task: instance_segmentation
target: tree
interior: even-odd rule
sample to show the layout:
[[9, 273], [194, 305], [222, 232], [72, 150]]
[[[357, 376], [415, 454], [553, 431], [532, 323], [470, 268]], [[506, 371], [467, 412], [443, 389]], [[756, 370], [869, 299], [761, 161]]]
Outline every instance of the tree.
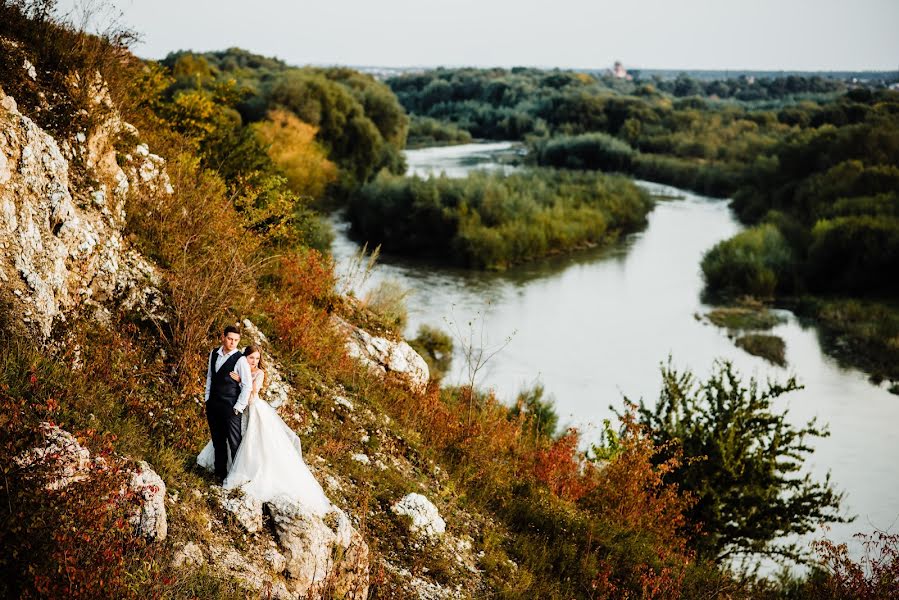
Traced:
[[258, 139], [265, 145], [268, 155], [283, 172], [289, 183], [292, 190], [298, 194], [319, 199], [324, 193], [327, 185], [337, 177], [337, 167], [326, 156], [324, 149], [314, 140], [317, 130], [314, 126], [305, 123], [286, 110], [272, 110], [265, 121], [256, 123], [251, 126]]
[[770, 382], [763, 389], [753, 377], [745, 387], [729, 361], [719, 361], [707, 381], [699, 383], [689, 371], [678, 373], [670, 363], [662, 368], [662, 390], [657, 405], [651, 409], [641, 401], [638, 408], [639, 421], [649, 427], [658, 446], [678, 442], [684, 454], [683, 464], [668, 476], [684, 490], [694, 495], [697, 501], [688, 513], [688, 518], [701, 529], [692, 542], [700, 556], [720, 562], [760, 555], [783, 561], [807, 562], [811, 556], [798, 542], [784, 541], [784, 537], [807, 533], [824, 523], [850, 521], [838, 512], [842, 495], [831, 487], [829, 472], [823, 482], [813, 481], [810, 475], [801, 473], [805, 459], [813, 450], [806, 440], [810, 437], [825, 437], [830, 434], [813, 420], [797, 429], [788, 422], [786, 414], [772, 411], [772, 402], [783, 395], [802, 388], [793, 377], [785, 383]]

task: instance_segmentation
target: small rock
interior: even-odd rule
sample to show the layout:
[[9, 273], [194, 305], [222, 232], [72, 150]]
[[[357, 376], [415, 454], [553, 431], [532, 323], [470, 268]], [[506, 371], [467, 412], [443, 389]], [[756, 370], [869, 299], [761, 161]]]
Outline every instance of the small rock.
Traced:
[[262, 527], [262, 502], [253, 496], [241, 494], [228, 495], [219, 488], [213, 488], [217, 493], [220, 506], [225, 510], [233, 514], [247, 532], [252, 533], [259, 531]]
[[345, 408], [347, 411], [352, 412], [354, 411], [354, 405], [347, 399], [339, 395], [334, 397], [334, 401], [335, 405]]
[[279, 573], [283, 572], [286, 567], [287, 561], [286, 557], [277, 550], [269, 547], [265, 552], [263, 556], [264, 560], [269, 564], [274, 572]]
[[351, 456], [352, 460], [360, 463], [365, 465], [369, 465], [371, 461], [369, 457], [365, 454], [361, 453], [356, 453]]
[[186, 543], [184, 547], [175, 552], [172, 565], [176, 568], [183, 566], [200, 566], [205, 564], [205, 558], [199, 546], [191, 541]]
[[411, 518], [410, 530], [414, 533], [420, 534], [428, 537], [439, 536], [445, 532], [446, 524], [435, 506], [423, 495], [411, 492], [390, 508], [395, 514], [407, 516]]
[[32, 80], [36, 80], [36, 70], [33, 64], [29, 60], [25, 59], [23, 65], [23, 67], [26, 71], [28, 75]]

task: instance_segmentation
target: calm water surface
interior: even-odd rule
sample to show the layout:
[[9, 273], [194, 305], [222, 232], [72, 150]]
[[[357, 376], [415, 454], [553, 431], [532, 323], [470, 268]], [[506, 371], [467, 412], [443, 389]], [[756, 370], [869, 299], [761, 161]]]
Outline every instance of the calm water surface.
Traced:
[[[850, 542], [854, 532], [896, 528], [899, 509], [899, 398], [868, 382], [863, 372], [845, 369], [823, 353], [815, 328], [803, 326], [790, 311], [778, 311], [788, 320], [771, 331], [785, 340], [788, 368], [779, 368], [736, 348], [725, 331], [696, 318], [712, 308], [699, 300], [702, 283], [699, 265], [703, 252], [741, 229], [725, 203], [666, 186], [639, 181], [652, 192], [679, 198], [657, 202], [646, 229], [612, 248], [540, 261], [499, 274], [470, 272], [384, 257], [360, 293], [386, 279], [396, 280], [409, 290], [407, 337], [413, 337], [421, 324], [429, 324], [482, 343], [489, 351], [509, 343], [478, 373], [478, 385], [493, 388], [500, 397], [511, 401], [519, 390], [540, 381], [553, 396], [562, 424], [580, 427], [589, 439], [596, 436], [603, 420], [613, 416], [610, 404], [620, 409], [622, 396], [653, 401], [660, 391], [659, 365], [671, 357], [674, 365], [704, 377], [718, 358], [730, 359], [745, 377], [784, 379], [794, 373], [806, 388], [780, 398], [795, 424], [801, 424], [813, 417], [830, 427], [831, 437], [819, 440], [808, 468], [821, 479], [829, 469], [838, 488], [847, 491], [843, 508], [859, 517], [853, 524], [832, 526], [831, 539]], [[457, 178], [474, 168], [509, 169], [493, 162], [493, 155], [516, 149], [509, 142], [407, 151], [410, 174], [444, 173]], [[338, 234], [332, 252], [343, 266], [359, 247], [347, 237], [347, 224], [335, 221]], [[466, 377], [465, 360], [457, 354], [449, 380], [460, 381]]]

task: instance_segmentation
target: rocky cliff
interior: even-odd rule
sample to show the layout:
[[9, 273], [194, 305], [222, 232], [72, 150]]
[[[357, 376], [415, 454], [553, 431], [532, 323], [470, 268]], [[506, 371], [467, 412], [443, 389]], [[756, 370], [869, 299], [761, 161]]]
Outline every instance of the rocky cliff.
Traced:
[[[79, 315], [103, 318], [112, 310], [136, 311], [144, 318], [165, 319], [157, 270], [124, 241], [125, 202], [132, 186], [164, 186], [173, 193], [164, 171], [164, 160], [150, 153], [146, 146], [135, 146], [129, 154], [116, 153], [113, 143], [125, 133], [135, 135], [135, 130], [113, 113], [89, 134], [77, 133], [72, 140], [56, 140], [36, 125], [32, 119], [19, 111], [15, 99], [0, 90], [0, 276], [4, 291], [15, 296], [9, 317], [22, 323], [46, 341], [55, 326]], [[110, 102], [102, 83], [97, 83], [93, 102], [99, 106]], [[78, 179], [94, 182], [86, 187], [73, 186], [75, 165], [84, 171]]]

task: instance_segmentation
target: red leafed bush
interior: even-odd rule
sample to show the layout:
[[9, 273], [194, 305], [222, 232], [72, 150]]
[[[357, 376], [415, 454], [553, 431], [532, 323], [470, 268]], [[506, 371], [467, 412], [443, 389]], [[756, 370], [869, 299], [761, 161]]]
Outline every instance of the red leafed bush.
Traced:
[[309, 250], [289, 255], [281, 259], [277, 273], [277, 286], [266, 310], [272, 317], [273, 328], [282, 349], [305, 361], [325, 370], [340, 368], [347, 365], [343, 338], [332, 325], [330, 314], [333, 308], [335, 277], [332, 262], [315, 250]]
[[5, 466], [3, 483], [5, 523], [0, 536], [4, 550], [0, 563], [5, 576], [0, 588], [10, 597], [83, 598], [152, 598], [161, 596], [159, 546], [151, 544], [136, 534], [127, 517], [140, 507], [141, 494], [129, 490], [126, 484], [131, 472], [125, 463], [112, 454], [112, 439], [89, 431], [84, 433], [84, 439], [103, 460], [91, 461], [83, 479], [53, 488], [47, 486], [59, 481], [52, 454], [41, 462], [23, 466], [8, 462], [9, 456], [3, 456]]
[[[623, 416], [624, 424], [623, 433], [618, 441], [619, 451], [599, 472], [596, 493], [590, 495], [585, 504], [594, 510], [635, 531], [650, 533], [661, 543], [660, 548], [667, 548], [667, 553], [675, 552], [683, 553], [686, 547], [685, 529], [687, 525], [685, 514], [694, 501], [692, 497], [682, 492], [677, 485], [665, 482], [665, 477], [682, 465], [682, 455], [676, 447], [660, 447], [656, 445], [642, 426], [635, 422], [633, 412], [628, 412]], [[660, 456], [668, 456], [663, 461]]]
[[878, 531], [873, 534], [856, 534], [856, 538], [860, 540], [864, 548], [864, 554], [857, 562], [851, 558], [846, 544], [835, 544], [829, 540], [820, 540], [812, 543], [820, 562], [829, 575], [824, 583], [828, 596], [835, 599], [847, 599], [871, 600], [889, 598], [899, 598], [899, 534], [890, 534], [882, 531]]
[[578, 450], [579, 435], [576, 429], [569, 429], [564, 435], [550, 444], [547, 448], [541, 449], [536, 452], [534, 463], [534, 475], [536, 479], [547, 486], [555, 495], [568, 500], [577, 501], [594, 490], [597, 484], [596, 474], [594, 466], [583, 459], [582, 455]]

